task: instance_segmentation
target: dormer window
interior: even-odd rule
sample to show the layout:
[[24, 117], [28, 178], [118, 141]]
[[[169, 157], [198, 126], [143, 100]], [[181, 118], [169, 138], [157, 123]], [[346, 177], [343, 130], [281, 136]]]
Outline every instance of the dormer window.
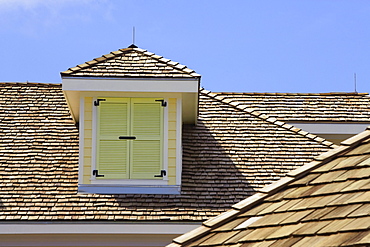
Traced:
[[162, 180], [167, 177], [167, 173], [163, 163], [163, 107], [162, 105], [163, 99], [155, 98], [102, 98], [95, 100], [97, 107], [97, 129], [96, 140], [97, 146], [95, 172], [94, 177], [99, 180], [133, 179], [158, 180]]
[[197, 119], [198, 99], [200, 76], [185, 66], [138, 48], [133, 47], [116, 51], [93, 60], [69, 69], [61, 73], [63, 89], [72, 115], [79, 126], [80, 136], [79, 159], [79, 193], [122, 194], [181, 194], [182, 148], [182, 123], [195, 124]]

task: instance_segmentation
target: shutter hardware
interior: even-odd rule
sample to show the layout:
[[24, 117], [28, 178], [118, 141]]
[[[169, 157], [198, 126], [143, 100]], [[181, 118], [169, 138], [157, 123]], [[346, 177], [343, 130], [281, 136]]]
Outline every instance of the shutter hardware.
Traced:
[[93, 176], [98, 177], [104, 177], [104, 175], [100, 175], [98, 174], [98, 170], [93, 170]]
[[134, 136], [119, 136], [119, 139], [125, 139], [134, 140], [137, 138]]
[[154, 101], [161, 102], [161, 106], [164, 107], [168, 106], [167, 105], [167, 102], [162, 99], [163, 100], [156, 100]]
[[166, 176], [166, 170], [161, 170], [161, 174], [159, 175], [154, 175], [154, 177], [162, 177]]
[[98, 100], [94, 101], [94, 106], [99, 106], [100, 105], [100, 101], [106, 101], [106, 99], [96, 99]]

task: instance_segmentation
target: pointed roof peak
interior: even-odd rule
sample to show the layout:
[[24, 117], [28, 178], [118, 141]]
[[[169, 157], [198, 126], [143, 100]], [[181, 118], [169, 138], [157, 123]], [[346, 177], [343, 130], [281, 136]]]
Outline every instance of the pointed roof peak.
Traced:
[[139, 47], [134, 44], [130, 44], [132, 45], [128, 46], [128, 48], [137, 48]]
[[76, 77], [116, 77], [123, 78], [127, 77], [132, 78], [143, 78], [147, 77], [154, 78], [200, 78], [201, 76], [194, 71], [179, 63], [155, 54], [144, 49], [139, 48], [134, 44], [132, 44], [127, 48], [120, 49], [71, 68], [61, 73], [61, 76]]

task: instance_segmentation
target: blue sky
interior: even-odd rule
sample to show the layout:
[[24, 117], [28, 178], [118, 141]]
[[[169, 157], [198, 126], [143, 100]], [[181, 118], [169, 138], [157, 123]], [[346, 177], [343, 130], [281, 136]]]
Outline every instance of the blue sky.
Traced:
[[126, 0], [0, 0], [0, 69], [0, 82], [43, 82], [60, 83], [60, 72], [94, 58], [128, 46], [132, 43], [132, 26], [136, 28], [136, 43], [139, 47], [186, 65], [202, 75], [202, 86], [211, 91], [261, 92], [351, 92], [355, 90], [353, 73], [357, 73], [357, 92], [370, 92], [370, 2], [366, 0], [304, 0], [280, 1], [230, 0], [226, 1], [208, 0], [147, 1], [141, 0], [130, 1]]

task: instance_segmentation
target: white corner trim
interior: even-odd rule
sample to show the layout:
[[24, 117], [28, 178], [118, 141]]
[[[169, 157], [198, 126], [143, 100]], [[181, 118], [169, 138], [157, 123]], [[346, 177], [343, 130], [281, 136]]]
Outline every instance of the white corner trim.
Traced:
[[196, 228], [202, 224], [200, 223], [190, 223], [186, 224], [182, 223], [167, 223], [162, 224], [140, 223], [86, 223], [83, 224], [79, 223], [56, 223], [47, 222], [43, 223], [0, 223], [0, 235], [5, 234], [183, 234]]
[[181, 185], [182, 173], [182, 98], [177, 98], [177, 108], [176, 127], [176, 183], [177, 185]]
[[84, 97], [80, 97], [80, 112], [79, 131], [79, 165], [78, 180], [79, 184], [83, 183], [84, 165]]

